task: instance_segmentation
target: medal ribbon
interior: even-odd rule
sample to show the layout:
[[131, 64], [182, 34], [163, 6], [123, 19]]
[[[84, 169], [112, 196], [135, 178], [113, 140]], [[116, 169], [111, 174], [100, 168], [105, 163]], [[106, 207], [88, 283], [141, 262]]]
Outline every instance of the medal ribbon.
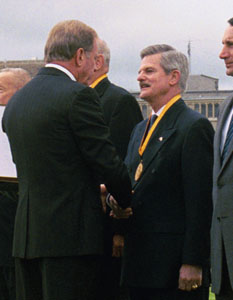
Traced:
[[151, 136], [156, 128], [158, 124], [170, 107], [182, 97], [180, 96], [182, 95], [178, 94], [169, 101], [165, 106], [161, 113], [152, 126], [149, 131], [145, 139], [143, 138], [140, 145], [139, 149], [139, 153], [142, 158], [142, 156], [146, 148]]

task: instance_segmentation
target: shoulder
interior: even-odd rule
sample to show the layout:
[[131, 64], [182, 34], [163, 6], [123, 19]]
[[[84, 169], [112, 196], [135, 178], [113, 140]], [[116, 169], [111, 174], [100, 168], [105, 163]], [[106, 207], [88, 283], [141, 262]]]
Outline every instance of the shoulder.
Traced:
[[179, 118], [183, 124], [189, 127], [196, 126], [212, 126], [210, 122], [205, 116], [185, 105], [183, 110], [181, 111], [180, 118]]
[[110, 83], [106, 91], [106, 95], [109, 94], [111, 94], [120, 99], [129, 99], [129, 101], [136, 101], [135, 97], [128, 91], [122, 87], [121, 87], [110, 82]]
[[233, 106], [233, 94], [230, 95], [230, 96], [226, 98], [220, 106], [219, 112], [219, 116], [221, 116], [228, 107]]

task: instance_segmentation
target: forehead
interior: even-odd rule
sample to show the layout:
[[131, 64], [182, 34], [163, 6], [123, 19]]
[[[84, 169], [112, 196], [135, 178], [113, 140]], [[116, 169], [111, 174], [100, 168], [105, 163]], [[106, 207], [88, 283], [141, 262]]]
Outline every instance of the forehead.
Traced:
[[233, 39], [233, 26], [229, 25], [226, 29], [223, 36], [222, 42], [225, 43], [228, 41], [232, 41]]
[[13, 84], [13, 78], [12, 74], [8, 72], [3, 72], [5, 73], [0, 73], [0, 84], [3, 85], [9, 85]]
[[152, 66], [158, 66], [160, 63], [161, 58], [161, 54], [152, 54], [154, 55], [149, 55], [144, 57], [141, 61], [141, 65], [140, 69], [148, 66], [154, 67]]

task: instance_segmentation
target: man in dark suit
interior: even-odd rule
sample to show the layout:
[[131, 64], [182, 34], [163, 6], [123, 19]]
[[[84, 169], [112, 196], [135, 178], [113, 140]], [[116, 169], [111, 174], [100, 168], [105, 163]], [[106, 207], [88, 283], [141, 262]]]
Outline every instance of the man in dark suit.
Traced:
[[117, 155], [115, 149], [110, 141], [109, 130], [104, 121], [97, 93], [85, 85], [94, 71], [98, 36], [92, 28], [76, 20], [68, 20], [57, 24], [50, 32], [45, 48], [45, 56], [46, 66], [22, 89], [14, 95], [6, 107], [3, 119], [3, 128], [9, 138], [13, 159], [16, 164], [19, 187], [19, 201], [16, 214], [13, 250], [13, 254], [16, 259], [17, 300], [52, 300], [97, 299], [98, 282], [101, 266], [101, 256], [103, 252], [103, 218], [99, 182], [103, 182], [119, 201], [122, 207], [126, 207], [130, 204], [131, 194], [131, 186], [126, 167]]
[[[218, 120], [214, 143], [214, 162], [213, 185], [213, 194], [214, 210], [211, 231], [211, 249], [212, 283], [212, 290], [216, 295], [216, 300], [228, 300], [233, 299], [233, 137], [233, 95], [231, 95], [222, 105]], [[223, 48], [220, 54], [220, 58], [224, 59], [226, 67], [226, 74], [229, 76], [233, 76], [233, 17], [228, 21], [229, 25], [225, 31], [222, 42], [223, 44]]]
[[[96, 68], [90, 81], [91, 85], [90, 86], [96, 90], [100, 98], [100, 103], [103, 110], [104, 118], [110, 130], [110, 137], [117, 150], [118, 155], [124, 160], [125, 157], [131, 133], [136, 124], [142, 120], [142, 114], [139, 106], [135, 98], [126, 90], [110, 82], [106, 74], [109, 72], [110, 56], [110, 51], [105, 41], [99, 39], [97, 43], [98, 49], [98, 54], [96, 60]], [[101, 296], [102, 300], [107, 299], [111, 300], [118, 299], [127, 299], [127, 290], [119, 287], [121, 264], [121, 260], [124, 244], [124, 221], [116, 221], [109, 217], [108, 210], [105, 216], [105, 252], [102, 278], [103, 282], [102, 286], [103, 288]]]
[[[1, 242], [0, 253], [0, 300], [15, 300], [16, 296], [15, 293], [15, 274], [14, 261], [12, 257], [12, 253], [13, 231], [15, 215], [18, 197], [18, 184], [13, 182], [8, 182], [4, 179], [2, 182], [0, 178], [0, 238]], [[8, 102], [14, 93], [25, 85], [31, 78], [29, 74], [26, 70], [19, 68], [6, 68], [0, 70], [0, 105], [5, 106]]]
[[[133, 187], [133, 196], [132, 201], [133, 215], [129, 218], [128, 230], [125, 236], [125, 245], [123, 261], [122, 283], [130, 287], [131, 300], [148, 299], [170, 299], [208, 299], [209, 282], [207, 277], [209, 253], [209, 236], [212, 208], [211, 193], [212, 183], [212, 150], [213, 128], [207, 119], [186, 106], [180, 94], [184, 91], [188, 74], [188, 62], [186, 56], [167, 45], [156, 45], [148, 47], [141, 52], [142, 59], [138, 77], [141, 90], [140, 97], [146, 100], [151, 105], [153, 112], [150, 118], [138, 124], [133, 131], [129, 144], [126, 160], [130, 174]], [[153, 124], [152, 119], [156, 119]]]

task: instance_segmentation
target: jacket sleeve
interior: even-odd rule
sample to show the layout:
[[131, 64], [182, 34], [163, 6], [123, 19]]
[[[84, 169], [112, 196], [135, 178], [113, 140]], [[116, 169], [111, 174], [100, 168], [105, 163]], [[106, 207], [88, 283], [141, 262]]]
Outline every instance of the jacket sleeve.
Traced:
[[210, 244], [210, 228], [212, 213], [212, 177], [213, 155], [213, 139], [214, 131], [210, 122], [206, 119], [202, 118], [194, 123], [187, 133], [183, 146], [182, 153], [182, 165], [183, 187], [185, 206], [185, 236], [183, 248], [183, 264], [203, 265], [208, 260]]
[[70, 126], [71, 126], [76, 140], [82, 154], [88, 166], [92, 169], [94, 174], [99, 174], [100, 177], [107, 186], [108, 190], [115, 198], [121, 207], [127, 207], [130, 205], [131, 197], [131, 185], [126, 166], [124, 164], [118, 155], [110, 139], [109, 130], [104, 121], [103, 116], [98, 97], [95, 91], [89, 88], [86, 88], [77, 94], [79, 95], [75, 97], [70, 109]]

